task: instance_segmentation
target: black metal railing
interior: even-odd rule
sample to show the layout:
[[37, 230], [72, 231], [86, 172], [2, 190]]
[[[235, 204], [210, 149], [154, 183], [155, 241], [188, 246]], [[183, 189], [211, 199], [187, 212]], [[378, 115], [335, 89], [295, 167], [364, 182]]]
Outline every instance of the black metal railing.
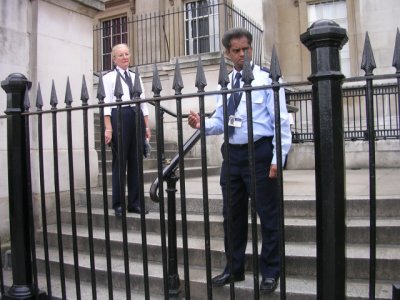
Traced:
[[[374, 112], [375, 128], [375, 139], [400, 139], [400, 125], [399, 102], [398, 96], [400, 88], [398, 81], [391, 84], [373, 85], [373, 99], [375, 108]], [[346, 140], [368, 140], [366, 109], [366, 89], [362, 86], [354, 87], [344, 87], [342, 96], [343, 108], [344, 136]], [[293, 114], [293, 121], [292, 130], [294, 143], [305, 142], [312, 142], [314, 139], [312, 120], [312, 91], [286, 91], [287, 102], [299, 110]], [[387, 75], [385, 79], [395, 79], [395, 75]], [[344, 79], [345, 84], [347, 79]]]
[[[261, 64], [263, 32], [257, 24], [236, 7], [228, 2], [219, 0], [206, 2], [198, 7], [185, 7], [181, 9], [172, 8], [164, 12], [157, 12], [138, 15], [126, 19], [127, 41], [132, 53], [131, 63], [138, 66], [158, 63], [169, 62], [172, 58], [215, 52], [222, 52], [223, 48], [220, 40], [224, 32], [233, 27], [243, 27], [249, 30], [253, 36], [253, 58], [255, 63]], [[110, 53], [113, 45], [125, 41], [118, 39], [111, 41], [104, 39], [104, 32], [113, 31], [113, 26], [120, 26], [120, 24], [107, 23], [94, 26], [94, 43], [95, 49], [94, 72], [110, 70], [112, 67], [110, 55], [104, 53]]]
[[[43, 102], [39, 86], [36, 98], [36, 111], [31, 111], [28, 93], [31, 83], [23, 74], [12, 74], [0, 84], [7, 94], [7, 111], [0, 119], [7, 119], [8, 168], [12, 262], [12, 285], [4, 288], [2, 272], [0, 276], [2, 299], [54, 299], [55, 277], [59, 278], [60, 295], [64, 300], [70, 297], [82, 298], [81, 289], [85, 277], [90, 283], [89, 291], [95, 299], [100, 280], [107, 274], [106, 284], [109, 298], [113, 300], [115, 271], [112, 264], [114, 251], [119, 251], [122, 281], [127, 300], [132, 298], [133, 286], [148, 300], [153, 289], [159, 291], [166, 299], [181, 293], [187, 299], [191, 298], [191, 290], [198, 282], [191, 282], [185, 185], [185, 154], [200, 140], [201, 144], [203, 217], [204, 235], [205, 275], [206, 281], [202, 286], [204, 298], [213, 299], [211, 273], [213, 266], [211, 260], [207, 160], [207, 146], [205, 136], [204, 120], [207, 114], [204, 109], [205, 96], [222, 95], [225, 113], [227, 106], [227, 89], [225, 60], [221, 56], [220, 71], [221, 91], [204, 92], [205, 76], [199, 59], [196, 82], [197, 93], [183, 94], [178, 61], [175, 66], [174, 95], [161, 97], [162, 89], [156, 66], [153, 75], [153, 98], [141, 99], [137, 96], [126, 104], [153, 103], [155, 108], [157, 147], [157, 189], [153, 184], [151, 191], [159, 206], [159, 232], [161, 260], [155, 263], [162, 266], [162, 282], [153, 279], [149, 272], [150, 257], [148, 251], [152, 246], [147, 240], [147, 220], [143, 210], [145, 198], [142, 155], [138, 159], [139, 168], [141, 215], [135, 227], [140, 233], [138, 251], [132, 251], [131, 224], [124, 209], [121, 219], [109, 217], [106, 165], [106, 147], [102, 133], [100, 147], [103, 188], [101, 194], [102, 212], [96, 222], [104, 222], [105, 244], [98, 242], [93, 230], [95, 215], [89, 164], [89, 111], [98, 111], [100, 116], [100, 131], [104, 131], [104, 106], [122, 106], [121, 98], [115, 103], [104, 103], [105, 95], [100, 72], [97, 104], [89, 105], [86, 83], [83, 77], [81, 92], [81, 105], [72, 106], [72, 98], [68, 80], [65, 99], [66, 107], [59, 108], [54, 84], [51, 92], [50, 109], [42, 110]], [[312, 103], [304, 106], [313, 113], [313, 131], [316, 165], [317, 297], [325, 299], [345, 299], [346, 264], [345, 257], [345, 183], [343, 106], [341, 102], [345, 93], [341, 86], [344, 78], [340, 71], [339, 50], [346, 41], [346, 31], [333, 22], [324, 20], [314, 23], [300, 39], [312, 51], [320, 51], [318, 55], [312, 55], [313, 60], [321, 59], [331, 64], [312, 62], [311, 82], [313, 86]], [[375, 299], [376, 271], [376, 199], [375, 148], [377, 121], [376, 105], [377, 93], [373, 83], [383, 77], [373, 75], [374, 64], [372, 55], [364, 55], [362, 65], [366, 75], [352, 80], [363, 81], [364, 92], [351, 92], [365, 102], [366, 134], [369, 146], [370, 216], [369, 299]], [[86, 222], [84, 237], [77, 238], [75, 225], [77, 210], [74, 195], [76, 191], [74, 170], [72, 144], [72, 114], [82, 120], [81, 136], [83, 140], [84, 186]], [[67, 213], [72, 221], [72, 240], [73, 256], [67, 264], [63, 251], [68, 246], [69, 238], [63, 235], [59, 160], [60, 148], [58, 142], [62, 137], [67, 139], [68, 157], [69, 209]], [[57, 245], [52, 248], [46, 236], [49, 225], [46, 220], [48, 199], [44, 187], [51, 176], [44, 176], [43, 140], [45, 132], [42, 128], [50, 128], [52, 135], [52, 162], [55, 209], [51, 212], [55, 220]], [[167, 170], [164, 165], [163, 148], [162, 101], [176, 100], [176, 112], [178, 153]], [[33, 162], [37, 163], [40, 176], [41, 215], [44, 252], [41, 269], [37, 265], [37, 251], [34, 242], [38, 240], [37, 224], [33, 215], [33, 194], [31, 184]], [[247, 94], [248, 119], [251, 119], [251, 91], [258, 89], [270, 89], [274, 90], [275, 106], [279, 101], [278, 90], [291, 84], [279, 84], [280, 72], [275, 50], [271, 62], [272, 85], [251, 87], [251, 68], [247, 60], [244, 72], [245, 84], [240, 90]], [[202, 128], [188, 141], [184, 143], [182, 123], [185, 116], [182, 111], [182, 101], [198, 99]], [[257, 220], [252, 208], [252, 258], [253, 298], [259, 300], [257, 259], [258, 255]], [[276, 132], [278, 162], [280, 213], [280, 238], [285, 241], [283, 189], [280, 137]], [[176, 184], [179, 180], [180, 186], [182, 241], [180, 248], [184, 258], [179, 258], [177, 241]], [[286, 299], [285, 243], [281, 243], [280, 252], [282, 264], [280, 290], [280, 299]], [[398, 32], [393, 65], [397, 74], [384, 76], [400, 80], [400, 35]], [[38, 152], [39, 162], [31, 161], [30, 142], [33, 138], [39, 142]], [[96, 254], [105, 254], [105, 269], [97, 276]], [[249, 143], [249, 169], [254, 171], [254, 143]], [[134, 268], [141, 269], [140, 276], [131, 268], [132, 252], [140, 259]], [[185, 287], [181, 291], [178, 261], [182, 265]], [[390, 99], [390, 105], [386, 103], [378, 119], [388, 115], [387, 106], [395, 106]], [[114, 95], [122, 95], [121, 84], [118, 77]], [[237, 288], [231, 283], [229, 293], [235, 299]], [[39, 269], [45, 274], [46, 285], [38, 279]], [[117, 233], [110, 230], [111, 221], [122, 230]], [[365, 53], [371, 54], [369, 40], [365, 40]], [[74, 283], [74, 289], [67, 288], [68, 275]], [[81, 258], [85, 254], [88, 258], [87, 266], [83, 267]], [[168, 221], [165, 217], [164, 200], [168, 204]], [[399, 294], [397, 285], [393, 285], [393, 297]], [[141, 88], [135, 80], [134, 96]], [[254, 200], [254, 180], [252, 180], [251, 195]], [[37, 125], [38, 130], [30, 130], [31, 123]], [[163, 184], [168, 183], [166, 200]], [[53, 248], [51, 262], [47, 251]], [[67, 128], [63, 134], [59, 134], [60, 128]], [[329, 68], [321, 73], [320, 66]], [[223, 140], [228, 141], [226, 129]], [[114, 240], [110, 239], [113, 234], [119, 236]], [[122, 109], [117, 109], [120, 120]], [[144, 150], [138, 145], [138, 154]], [[115, 129], [122, 133], [121, 125]], [[67, 126], [59, 126], [64, 120]], [[174, 172], [179, 166], [179, 175]], [[43, 117], [47, 117], [45, 127]], [[253, 132], [250, 125], [249, 136]]]

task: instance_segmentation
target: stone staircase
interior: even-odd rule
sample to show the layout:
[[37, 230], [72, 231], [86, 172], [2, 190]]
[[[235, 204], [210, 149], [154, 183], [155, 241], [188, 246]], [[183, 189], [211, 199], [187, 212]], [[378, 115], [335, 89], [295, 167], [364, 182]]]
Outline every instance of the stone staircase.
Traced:
[[[144, 169], [143, 179], [145, 184], [151, 183], [158, 176], [157, 171], [157, 159], [155, 137], [155, 132], [153, 132], [151, 141], [150, 142], [152, 148], [152, 152], [150, 153], [150, 157], [143, 160], [143, 171]], [[200, 158], [195, 156], [191, 151], [185, 157], [185, 177], [196, 177], [201, 175], [201, 162]], [[98, 114], [95, 114], [95, 146], [99, 159], [98, 165], [99, 169], [98, 180], [98, 187], [102, 186], [101, 148], [100, 133], [100, 127]], [[106, 147], [106, 168], [107, 174], [106, 174], [108, 186], [111, 187], [112, 169], [112, 152], [110, 147]], [[164, 145], [164, 152], [166, 159], [171, 159], [178, 151], [177, 143], [166, 141]], [[219, 174], [220, 166], [208, 166], [207, 170], [209, 175], [214, 175]]]
[[[285, 197], [285, 221], [286, 283], [287, 299], [305, 300], [316, 299], [316, 244], [315, 199], [311, 197]], [[362, 196], [347, 198], [347, 299], [368, 299], [369, 257], [369, 201]], [[377, 230], [377, 270], [376, 299], [391, 299], [392, 284], [400, 279], [400, 195], [393, 197], [379, 199]], [[187, 225], [190, 272], [190, 299], [207, 299], [205, 256], [203, 204], [202, 196], [192, 193], [191, 187], [200, 184], [200, 160], [190, 156], [187, 159], [186, 181]], [[152, 209], [146, 217], [149, 283], [151, 299], [163, 299], [163, 277], [159, 214], [158, 205], [148, 198], [149, 183], [157, 176], [153, 152], [152, 158], [145, 160], [145, 180], [146, 206]], [[97, 299], [108, 299], [104, 225], [103, 195], [101, 187], [92, 190], [92, 214], [96, 275]], [[140, 215], [128, 214], [127, 218], [130, 279], [133, 299], [144, 299], [144, 291], [141, 225]], [[77, 192], [76, 196], [79, 204], [76, 208], [79, 256], [79, 268], [82, 293], [91, 299], [91, 279], [88, 232], [88, 216], [85, 203], [86, 197], [85, 192]], [[224, 268], [223, 234], [221, 210], [222, 197], [218, 188], [209, 190], [209, 198], [212, 276], [219, 274]], [[109, 219], [112, 259], [112, 274], [115, 298], [125, 299], [125, 277], [121, 219], [113, 217], [113, 210], [109, 210]], [[64, 266], [67, 282], [67, 299], [76, 299], [74, 283], [74, 264], [72, 246], [71, 210], [65, 207], [61, 214], [64, 251]], [[56, 224], [47, 227], [49, 237], [51, 277], [54, 287], [53, 295], [59, 295], [59, 266]], [[235, 284], [235, 294], [237, 299], [253, 299], [253, 293], [251, 241], [247, 246], [246, 280]], [[181, 214], [177, 213], [179, 275], [181, 280], [182, 298], [184, 298], [184, 276], [181, 228], [182, 230]], [[42, 236], [39, 232], [37, 249], [38, 255], [39, 281], [45, 288]], [[212, 289], [213, 299], [230, 299], [229, 286]], [[218, 181], [218, 167], [209, 167], [209, 181]], [[269, 296], [261, 295], [261, 299], [280, 299], [279, 285], [277, 291]], [[110, 166], [111, 157], [108, 149], [107, 160], [107, 181], [111, 182]], [[177, 151], [173, 143], [167, 143], [166, 149], [167, 156]], [[179, 212], [180, 202], [178, 193], [177, 198], [177, 211]], [[111, 198], [111, 190], [107, 189], [109, 202]], [[96, 148], [100, 145], [96, 137]]]

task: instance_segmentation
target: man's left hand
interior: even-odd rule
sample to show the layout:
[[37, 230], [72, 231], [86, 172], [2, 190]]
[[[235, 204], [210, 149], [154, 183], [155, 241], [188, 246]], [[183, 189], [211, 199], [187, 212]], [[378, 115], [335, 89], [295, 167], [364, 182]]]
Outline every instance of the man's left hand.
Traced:
[[149, 140], [151, 139], [151, 132], [150, 128], [146, 127], [145, 134], [145, 138]]

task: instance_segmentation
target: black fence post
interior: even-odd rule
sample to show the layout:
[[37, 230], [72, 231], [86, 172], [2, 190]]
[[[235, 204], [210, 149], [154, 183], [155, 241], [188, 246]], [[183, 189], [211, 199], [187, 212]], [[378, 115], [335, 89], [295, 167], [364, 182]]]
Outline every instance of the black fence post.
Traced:
[[317, 298], [326, 300], [345, 299], [345, 278], [346, 274], [345, 261], [345, 168], [343, 122], [342, 83], [344, 76], [341, 72], [339, 51], [348, 40], [346, 30], [338, 26], [335, 22], [328, 20], [318, 20], [300, 37], [303, 43], [311, 52], [311, 69], [312, 73], [309, 79], [312, 83], [313, 107], [313, 119], [315, 139], [315, 166], [316, 188], [317, 234]]
[[8, 76], [7, 79], [1, 82], [1, 86], [7, 94], [7, 107], [4, 113], [8, 115], [7, 122], [7, 138], [8, 172], [9, 204], [12, 263], [12, 286], [5, 293], [3, 300], [14, 299], [36, 299], [33, 283], [29, 221], [29, 207], [28, 203], [29, 199], [27, 182], [30, 175], [27, 171], [26, 146], [26, 134], [24, 124], [24, 118], [20, 115], [24, 110], [24, 99], [25, 91], [31, 87], [31, 83], [23, 74], [13, 73]]
[[400, 282], [398, 283], [393, 284], [392, 299], [393, 300], [400, 300]]
[[159, 117], [158, 115], [160, 122], [160, 131], [159, 133], [161, 136], [160, 140], [161, 142], [160, 146], [161, 154], [162, 161], [164, 165], [168, 163], [168, 162], [166, 159], [165, 153], [164, 136], [164, 117], [165, 111], [161, 108], [159, 111]]
[[174, 173], [171, 173], [169, 177], [166, 179], [167, 183], [168, 205], [168, 287], [169, 291], [168, 293], [170, 297], [175, 298], [179, 296], [180, 290], [180, 280], [178, 270], [177, 243], [177, 239], [176, 212], [176, 184], [179, 179]]

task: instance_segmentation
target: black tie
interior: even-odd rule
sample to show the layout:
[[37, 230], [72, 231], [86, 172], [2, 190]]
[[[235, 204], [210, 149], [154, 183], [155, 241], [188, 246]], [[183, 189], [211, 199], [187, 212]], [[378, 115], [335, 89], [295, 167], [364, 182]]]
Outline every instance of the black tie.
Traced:
[[133, 86], [130, 76], [129, 76], [127, 71], [125, 70], [124, 74], [125, 78], [125, 82], [126, 82], [129, 88], [130, 96], [131, 100], [133, 97]]
[[[242, 92], [236, 92], [232, 94], [228, 100], [228, 105], [227, 110], [228, 118], [235, 115], [236, 110], [239, 104], [241, 97]], [[237, 72], [235, 76], [235, 81], [233, 87], [232, 86], [233, 89], [240, 88], [240, 83], [241, 73]], [[229, 127], [229, 132], [228, 130], [229, 136], [233, 136], [234, 128], [236, 127], [230, 126]]]

